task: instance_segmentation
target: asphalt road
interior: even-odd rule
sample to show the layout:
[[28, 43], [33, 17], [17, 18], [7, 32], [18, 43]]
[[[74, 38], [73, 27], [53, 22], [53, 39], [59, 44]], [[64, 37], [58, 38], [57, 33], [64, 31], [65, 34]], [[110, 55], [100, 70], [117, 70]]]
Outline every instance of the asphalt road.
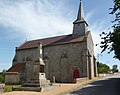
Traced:
[[105, 77], [97, 81], [91, 83], [87, 85], [80, 89], [78, 89], [70, 93], [64, 95], [120, 95], [120, 73], [118, 74], [113, 74], [115, 75]]

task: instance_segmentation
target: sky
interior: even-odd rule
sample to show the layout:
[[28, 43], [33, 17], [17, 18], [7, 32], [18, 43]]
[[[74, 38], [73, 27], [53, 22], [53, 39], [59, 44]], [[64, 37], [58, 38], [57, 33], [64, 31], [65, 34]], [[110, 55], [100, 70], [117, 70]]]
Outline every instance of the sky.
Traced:
[[[10, 68], [12, 64], [12, 60], [15, 54], [15, 48], [19, 46], [27, 40], [27, 41], [37, 39], [56, 36], [60, 35], [71, 34], [72, 32], [73, 27], [73, 23], [76, 19], [77, 14], [78, 12], [79, 4], [80, 0], [0, 0], [0, 71]], [[89, 25], [89, 30], [91, 31], [93, 38], [94, 45], [100, 42], [100, 39], [99, 34], [104, 31], [108, 31], [108, 29], [112, 24], [111, 22], [113, 19], [115, 17], [109, 14], [110, 10], [109, 10], [113, 5], [113, 0], [83, 0], [82, 2], [84, 10], [86, 20]], [[99, 46], [95, 46], [95, 53], [96, 59], [103, 63], [105, 63], [111, 67], [115, 64], [118, 65], [118, 66], [120, 70], [120, 64], [119, 60], [113, 58], [114, 54], [115, 53], [107, 54], [106, 52], [101, 54], [101, 50]]]

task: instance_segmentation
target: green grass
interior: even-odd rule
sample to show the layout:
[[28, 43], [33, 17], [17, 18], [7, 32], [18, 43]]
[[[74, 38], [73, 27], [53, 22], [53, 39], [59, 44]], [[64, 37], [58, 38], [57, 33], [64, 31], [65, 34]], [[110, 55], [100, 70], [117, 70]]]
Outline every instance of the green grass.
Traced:
[[22, 86], [20, 85], [5, 85], [4, 90], [4, 92], [11, 92], [12, 90], [12, 88], [17, 88]]

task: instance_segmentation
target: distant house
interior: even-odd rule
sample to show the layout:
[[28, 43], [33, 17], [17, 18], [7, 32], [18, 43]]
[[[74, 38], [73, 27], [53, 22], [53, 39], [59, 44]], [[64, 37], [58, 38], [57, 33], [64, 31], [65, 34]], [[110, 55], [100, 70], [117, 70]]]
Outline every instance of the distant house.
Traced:
[[84, 18], [84, 14], [82, 6], [82, 2], [80, 2], [80, 4], [77, 18], [73, 23], [73, 33], [71, 34], [54, 37], [42, 39], [33, 40], [25, 42], [25, 43], [20, 46], [16, 48], [16, 52], [14, 57], [12, 66], [6, 73], [6, 77], [5, 75], [6, 81], [5, 79], [6, 84], [11, 84], [18, 83], [35, 81], [39, 79], [38, 77], [38, 73], [45, 73], [45, 75], [48, 80], [53, 81], [53, 77], [55, 77], [56, 82], [72, 82], [77, 78], [91, 78], [96, 77], [97, 73], [96, 62], [94, 56], [94, 46], [92, 38], [91, 33], [92, 32], [88, 31], [88, 25]]

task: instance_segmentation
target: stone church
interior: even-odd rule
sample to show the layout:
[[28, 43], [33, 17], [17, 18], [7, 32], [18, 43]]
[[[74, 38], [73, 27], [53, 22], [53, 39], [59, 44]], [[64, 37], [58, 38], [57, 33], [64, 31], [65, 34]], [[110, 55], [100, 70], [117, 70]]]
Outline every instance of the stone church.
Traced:
[[88, 29], [88, 24], [85, 19], [84, 17], [84, 13], [82, 5], [82, 4], [81, 0], [80, 3], [77, 18], [73, 23], [73, 30], [72, 34], [64, 35], [62, 35], [54, 37], [47, 38], [34, 40], [28, 41], [24, 43], [18, 47], [16, 47], [15, 55], [13, 59], [12, 67], [8, 69], [5, 75], [5, 83], [8, 84], [15, 84], [19, 83], [28, 82], [39, 80], [39, 79], [44, 77], [46, 80], [45, 82], [53, 81], [53, 77], [56, 82], [74, 82], [76, 78], [77, 79], [84, 78], [88, 78], [90, 79], [97, 76], [97, 68], [96, 61], [94, 55], [94, 46], [92, 38], [91, 33]]

